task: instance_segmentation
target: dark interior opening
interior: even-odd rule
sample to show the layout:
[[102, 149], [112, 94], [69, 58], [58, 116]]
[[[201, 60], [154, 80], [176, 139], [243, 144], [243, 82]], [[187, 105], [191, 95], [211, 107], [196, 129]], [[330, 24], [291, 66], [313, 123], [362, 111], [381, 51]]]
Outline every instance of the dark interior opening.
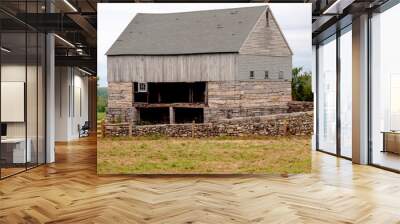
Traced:
[[5, 123], [1, 123], [1, 136], [7, 136], [7, 124]]
[[139, 110], [140, 116], [140, 120], [139, 125], [159, 124], [168, 124], [169, 122], [169, 108], [140, 108]]
[[138, 83], [136, 82], [134, 82], [134, 97], [133, 102], [147, 102], [148, 100], [148, 92], [139, 92], [138, 89]]
[[171, 83], [148, 83], [148, 91], [143, 93], [138, 91], [138, 83], [134, 83], [134, 102], [157, 103], [205, 103], [206, 95], [206, 82], [195, 82], [191, 83], [177, 82]]
[[175, 123], [192, 123], [193, 121], [196, 123], [203, 123], [204, 120], [203, 115], [203, 108], [175, 108]]

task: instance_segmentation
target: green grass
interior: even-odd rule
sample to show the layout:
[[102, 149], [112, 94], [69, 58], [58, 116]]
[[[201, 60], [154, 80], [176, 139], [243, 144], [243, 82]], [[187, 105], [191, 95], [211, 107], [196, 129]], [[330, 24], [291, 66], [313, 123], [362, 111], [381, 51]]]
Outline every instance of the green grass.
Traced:
[[105, 117], [105, 112], [97, 112], [97, 119], [98, 121], [102, 121]]
[[310, 140], [310, 136], [272, 137], [224, 137], [195, 139], [187, 138], [170, 138], [159, 136], [152, 136], [148, 137], [128, 138], [107, 138], [98, 140], [98, 174], [169, 174], [192, 173], [196, 174], [201, 173], [231, 173], [235, 174], [246, 173], [262, 173], [285, 174], [306, 173], [310, 172], [311, 167]]

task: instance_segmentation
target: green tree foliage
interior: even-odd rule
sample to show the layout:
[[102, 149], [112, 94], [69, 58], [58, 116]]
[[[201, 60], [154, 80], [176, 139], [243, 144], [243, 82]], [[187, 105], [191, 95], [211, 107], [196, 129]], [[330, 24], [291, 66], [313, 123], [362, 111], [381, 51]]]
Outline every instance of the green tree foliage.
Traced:
[[105, 112], [106, 106], [107, 108], [107, 104], [108, 92], [107, 87], [98, 87], [97, 90], [97, 112]]
[[298, 101], [313, 101], [312, 84], [312, 80], [311, 73], [309, 72], [303, 72], [303, 68], [301, 67], [297, 67], [292, 69], [292, 96], [293, 100]]

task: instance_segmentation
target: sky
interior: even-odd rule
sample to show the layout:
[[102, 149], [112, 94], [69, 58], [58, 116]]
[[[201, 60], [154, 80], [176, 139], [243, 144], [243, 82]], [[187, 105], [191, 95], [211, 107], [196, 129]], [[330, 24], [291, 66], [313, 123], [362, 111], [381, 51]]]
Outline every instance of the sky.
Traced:
[[107, 58], [105, 54], [129, 23], [133, 19], [137, 13], [167, 13], [218, 9], [243, 7], [269, 5], [273, 13], [293, 52], [293, 67], [303, 67], [305, 71], [311, 71], [312, 46], [311, 45], [312, 40], [311, 31], [311, 3], [288, 3], [286, 4], [280, 3], [271, 4], [259, 3], [166, 3], [98, 3], [98, 19], [97, 24], [98, 28], [97, 39], [97, 71], [100, 78], [99, 86], [107, 86]]

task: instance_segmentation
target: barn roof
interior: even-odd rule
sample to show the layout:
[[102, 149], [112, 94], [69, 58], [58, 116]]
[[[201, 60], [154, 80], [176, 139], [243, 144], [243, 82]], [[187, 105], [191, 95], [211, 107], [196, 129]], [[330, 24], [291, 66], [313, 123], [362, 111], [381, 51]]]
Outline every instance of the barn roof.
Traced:
[[164, 14], [137, 14], [107, 52], [106, 55], [169, 55], [188, 54], [211, 53], [227, 53], [238, 52], [261, 15], [267, 8], [267, 6], [258, 6], [256, 7], [248, 7], [228, 9]]

